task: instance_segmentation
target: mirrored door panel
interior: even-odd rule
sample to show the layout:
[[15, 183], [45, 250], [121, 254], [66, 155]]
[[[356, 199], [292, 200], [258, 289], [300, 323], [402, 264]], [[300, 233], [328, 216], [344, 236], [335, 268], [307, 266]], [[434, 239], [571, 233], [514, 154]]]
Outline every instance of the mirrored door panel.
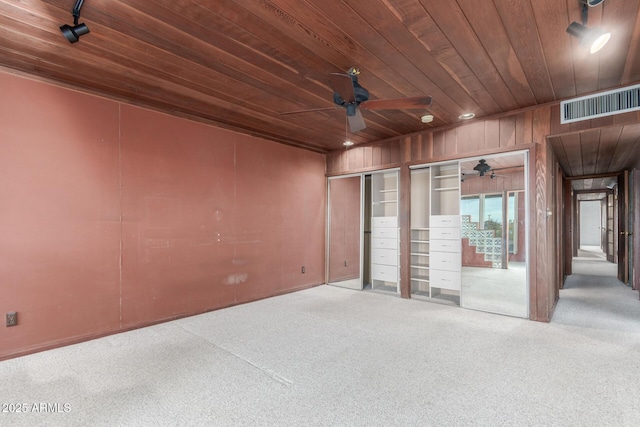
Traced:
[[362, 220], [361, 203], [361, 176], [340, 178], [333, 178], [329, 180], [329, 198], [328, 269], [328, 280], [329, 284], [356, 289], [362, 289], [361, 267], [361, 224]]
[[521, 317], [528, 317], [528, 302], [526, 242], [526, 171], [527, 167], [526, 153], [519, 153], [461, 161], [462, 176], [460, 202], [462, 251], [462, 280], [461, 307]]

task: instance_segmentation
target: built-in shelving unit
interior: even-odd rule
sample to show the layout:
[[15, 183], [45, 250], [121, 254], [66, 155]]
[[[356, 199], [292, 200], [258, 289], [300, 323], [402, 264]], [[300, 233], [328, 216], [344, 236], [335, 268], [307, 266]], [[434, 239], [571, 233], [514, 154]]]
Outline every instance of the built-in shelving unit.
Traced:
[[398, 171], [372, 174], [371, 195], [371, 289], [399, 292], [399, 276], [398, 211]]
[[460, 202], [460, 177], [458, 161], [446, 164], [431, 165], [430, 167], [415, 169], [411, 171], [411, 281], [411, 291], [413, 295], [442, 299], [459, 304], [460, 299], [461, 277]]
[[433, 298], [440, 298], [460, 304], [461, 277], [461, 265], [460, 198], [460, 174], [458, 162], [430, 167], [431, 173], [431, 193], [430, 230], [429, 241], [430, 267], [429, 296]]
[[410, 263], [411, 293], [415, 295], [429, 296], [430, 263], [429, 244], [430, 240], [429, 231], [429, 219], [430, 215], [429, 202], [430, 174], [430, 168], [411, 170], [411, 244]]

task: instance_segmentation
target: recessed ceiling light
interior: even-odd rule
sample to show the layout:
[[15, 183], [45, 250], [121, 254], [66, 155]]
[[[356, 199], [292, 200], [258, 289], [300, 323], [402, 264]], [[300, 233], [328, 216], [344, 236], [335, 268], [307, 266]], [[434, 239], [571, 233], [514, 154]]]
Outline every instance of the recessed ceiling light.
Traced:
[[343, 145], [349, 147], [349, 146], [353, 146], [354, 144], [354, 142], [348, 140], [344, 142]]
[[466, 120], [471, 119], [475, 117], [475, 114], [473, 113], [464, 113], [465, 114], [461, 114], [459, 117], [460, 120]]
[[428, 114], [421, 116], [421, 121], [424, 123], [429, 123], [433, 121], [435, 116]]

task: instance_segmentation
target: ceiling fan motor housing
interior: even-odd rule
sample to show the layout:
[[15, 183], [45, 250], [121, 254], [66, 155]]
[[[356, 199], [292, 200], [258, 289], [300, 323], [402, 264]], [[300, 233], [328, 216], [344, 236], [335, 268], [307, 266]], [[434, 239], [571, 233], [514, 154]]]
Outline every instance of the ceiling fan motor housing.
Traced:
[[491, 167], [486, 163], [486, 160], [482, 159], [481, 159], [478, 164], [473, 169], [477, 171], [478, 171], [480, 176], [485, 176], [486, 172], [490, 171]]
[[347, 116], [352, 116], [356, 114], [355, 107], [361, 103], [367, 101], [369, 98], [369, 94], [368, 90], [361, 86], [358, 82], [357, 75], [349, 75], [352, 79], [353, 83], [354, 96], [355, 102], [351, 103], [346, 102], [340, 95], [339, 93], [335, 92], [333, 94], [333, 100], [335, 104], [347, 108]]
[[357, 104], [359, 104], [368, 100], [369, 98], [369, 94], [368, 90], [361, 86], [358, 82], [358, 78], [354, 75], [352, 78], [354, 86], [355, 99]]

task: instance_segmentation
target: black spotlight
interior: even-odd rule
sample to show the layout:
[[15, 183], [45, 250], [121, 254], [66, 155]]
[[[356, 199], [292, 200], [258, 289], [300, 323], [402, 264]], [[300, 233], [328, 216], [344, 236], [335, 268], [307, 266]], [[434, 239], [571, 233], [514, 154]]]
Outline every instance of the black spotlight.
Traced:
[[61, 31], [67, 40], [71, 43], [75, 43], [79, 41], [80, 36], [84, 35], [90, 32], [88, 27], [83, 23], [79, 23], [80, 11], [84, 0], [77, 0], [72, 10], [72, 14], [74, 18], [74, 25], [70, 26], [66, 24], [59, 27]]

